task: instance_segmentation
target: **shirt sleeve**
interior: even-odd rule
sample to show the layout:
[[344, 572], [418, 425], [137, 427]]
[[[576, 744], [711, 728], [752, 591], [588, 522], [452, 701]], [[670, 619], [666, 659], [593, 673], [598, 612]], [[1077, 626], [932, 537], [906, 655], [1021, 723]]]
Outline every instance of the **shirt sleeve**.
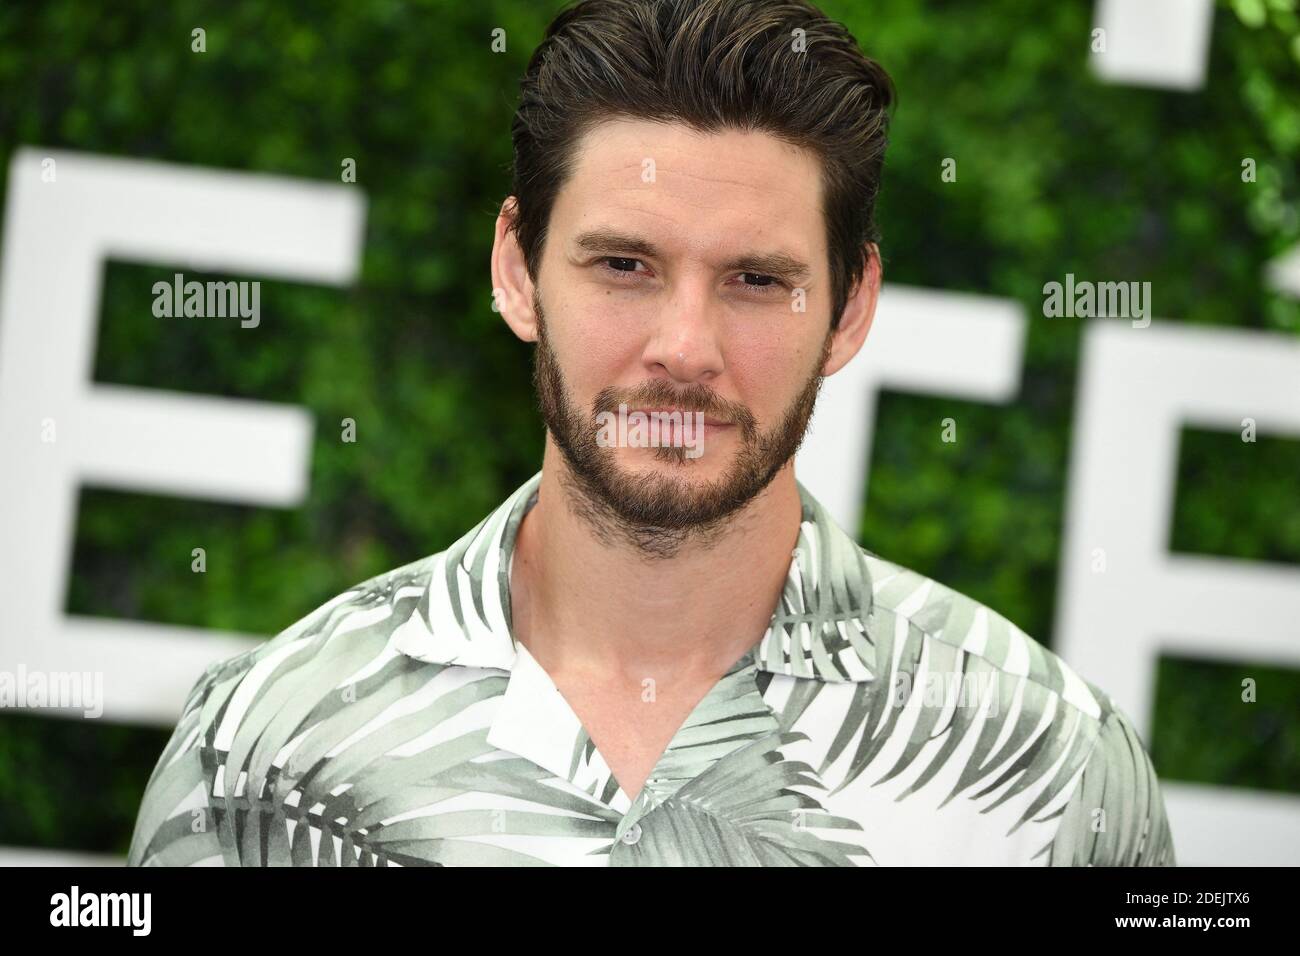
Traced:
[[1131, 720], [1103, 693], [1097, 692], [1104, 713], [1096, 741], [1072, 797], [1062, 813], [1061, 823], [1051, 845], [1049, 866], [1176, 866], [1173, 842], [1158, 779], [1149, 756]]
[[215, 666], [206, 670], [188, 694], [180, 719], [149, 780], [139, 809], [127, 860], [127, 866], [156, 866], [225, 865], [211, 802], [211, 781], [203, 766], [201, 744], [205, 729], [202, 725], [203, 706], [209, 697], [217, 671]]

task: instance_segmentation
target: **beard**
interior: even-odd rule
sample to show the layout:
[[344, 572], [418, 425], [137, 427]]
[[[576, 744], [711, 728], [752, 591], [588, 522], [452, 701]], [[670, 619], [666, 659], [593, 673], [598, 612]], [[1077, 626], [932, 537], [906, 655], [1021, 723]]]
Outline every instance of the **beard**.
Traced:
[[[737, 513], [760, 493], [800, 448], [824, 377], [820, 373], [829, 355], [832, 338], [829, 328], [815, 370], [773, 427], [761, 431], [752, 413], [744, 405], [726, 400], [700, 383], [679, 390], [660, 378], [623, 392], [609, 387], [598, 392], [589, 415], [573, 401], [548, 336], [538, 291], [532, 298], [539, 328], [533, 374], [541, 415], [552, 438], [570, 468], [563, 478], [573, 508], [604, 539], [621, 538], [649, 557], [670, 557], [689, 539], [706, 545], [724, 530]], [[615, 449], [597, 443], [600, 413], [617, 413], [620, 401], [629, 408], [670, 406], [687, 413], [697, 411], [734, 426], [741, 445], [723, 476], [713, 480], [692, 480], [689, 473], [699, 460], [688, 457], [684, 447], [665, 445], [655, 448], [654, 459], [668, 468], [635, 474], [618, 465]]]

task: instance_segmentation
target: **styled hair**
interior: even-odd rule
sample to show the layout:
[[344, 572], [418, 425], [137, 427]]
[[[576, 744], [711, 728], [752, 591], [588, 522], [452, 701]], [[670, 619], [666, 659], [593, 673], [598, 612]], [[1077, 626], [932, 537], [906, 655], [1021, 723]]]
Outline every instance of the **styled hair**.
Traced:
[[818, 156], [822, 170], [822, 203], [831, 278], [831, 328], [837, 327], [851, 288], [863, 276], [863, 245], [879, 241], [874, 211], [887, 139], [888, 111], [894, 100], [893, 84], [884, 69], [863, 54], [849, 31], [805, 0], [584, 0], [558, 13], [531, 57], [521, 83], [520, 101], [512, 123], [514, 216], [511, 224], [535, 283], [553, 204], [574, 165], [573, 145], [592, 127], [608, 119], [623, 118], [680, 123], [705, 134], [729, 129], [764, 131]]

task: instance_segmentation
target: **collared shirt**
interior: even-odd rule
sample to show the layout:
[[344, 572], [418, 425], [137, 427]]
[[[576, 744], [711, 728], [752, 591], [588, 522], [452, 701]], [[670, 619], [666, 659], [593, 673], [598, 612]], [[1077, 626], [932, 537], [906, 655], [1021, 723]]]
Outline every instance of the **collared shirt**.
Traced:
[[634, 800], [623, 791], [580, 721], [548, 675], [510, 631], [510, 569], [518, 526], [537, 498], [540, 471], [449, 549], [371, 579], [337, 596], [263, 645], [209, 667], [189, 693], [182, 716], [149, 781], [130, 848], [128, 865], [1174, 865], [1174, 851], [1156, 776], [1130, 719], [1103, 693], [994, 610], [858, 546], [800, 483], [801, 525], [786, 582], [766, 632], [706, 694], [677, 731]]

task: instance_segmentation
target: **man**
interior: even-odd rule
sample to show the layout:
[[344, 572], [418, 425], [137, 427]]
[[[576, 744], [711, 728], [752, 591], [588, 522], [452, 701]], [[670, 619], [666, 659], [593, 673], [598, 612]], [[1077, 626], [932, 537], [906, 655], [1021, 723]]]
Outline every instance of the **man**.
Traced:
[[351, 588], [256, 650], [211, 667], [195, 687], [146, 792], [130, 854], [130, 863], [258, 865], [582, 864], [587, 865], [1174, 864], [1174, 853], [1155, 774], [1130, 721], [1107, 697], [995, 611], [859, 547], [796, 480], [792, 466], [821, 382], [856, 356], [872, 323], [882, 274], [873, 217], [885, 143], [891, 81], [843, 29], [800, 0], [589, 0], [559, 14], [529, 64], [514, 125], [515, 185], [498, 218], [491, 266], [497, 306], [512, 332], [535, 345], [535, 380], [547, 434], [542, 470], [450, 548]]

